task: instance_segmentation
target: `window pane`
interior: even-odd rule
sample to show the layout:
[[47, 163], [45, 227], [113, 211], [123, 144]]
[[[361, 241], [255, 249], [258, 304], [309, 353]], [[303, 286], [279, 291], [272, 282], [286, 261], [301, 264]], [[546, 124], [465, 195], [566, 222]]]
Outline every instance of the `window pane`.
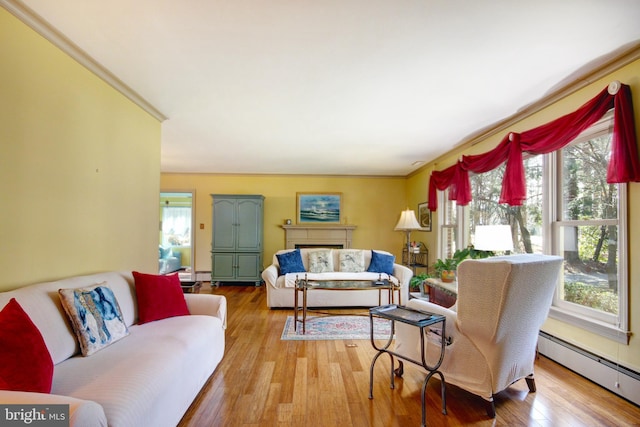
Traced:
[[514, 253], [542, 253], [542, 193], [543, 183], [542, 156], [530, 156], [524, 160], [527, 189], [527, 197], [521, 206], [509, 206], [499, 203], [505, 167], [504, 165], [494, 170], [481, 174], [471, 174], [472, 200], [469, 206], [470, 210], [470, 219], [471, 241], [474, 241], [474, 232], [476, 225], [510, 225], [512, 230], [514, 243]]
[[562, 150], [562, 196], [563, 200], [562, 219], [567, 220], [602, 219], [616, 219], [618, 215], [617, 210], [618, 200], [617, 185], [606, 183], [606, 170], [610, 155], [610, 147], [611, 133], [606, 135], [570, 146]]
[[456, 250], [456, 227], [450, 227], [444, 226], [446, 227], [442, 227], [442, 243], [443, 241], [442, 256], [444, 258], [451, 258]]
[[452, 256], [456, 249], [457, 235], [457, 204], [455, 201], [449, 200], [449, 190], [446, 190], [443, 194], [444, 205], [442, 211], [442, 224], [440, 228], [441, 230], [441, 256], [445, 258], [453, 257]]
[[164, 207], [162, 211], [162, 242], [163, 246], [190, 246], [191, 244], [190, 240], [191, 236], [190, 230], [191, 222], [191, 207]]
[[618, 314], [618, 245], [617, 241], [618, 227], [609, 225], [587, 225], [583, 226], [559, 226], [559, 244], [565, 260], [564, 265], [564, 285], [560, 293], [560, 298], [565, 301], [613, 314]]

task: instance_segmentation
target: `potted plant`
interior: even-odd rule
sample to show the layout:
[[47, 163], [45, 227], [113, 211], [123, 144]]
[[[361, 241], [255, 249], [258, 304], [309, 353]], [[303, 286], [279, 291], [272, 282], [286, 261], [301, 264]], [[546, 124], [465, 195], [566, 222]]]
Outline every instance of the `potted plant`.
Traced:
[[441, 259], [437, 259], [434, 265], [434, 269], [443, 282], [453, 282], [455, 279], [455, 272], [459, 263], [468, 258], [475, 259], [482, 258], [486, 258], [493, 255], [493, 253], [489, 251], [475, 250], [472, 245], [467, 248], [456, 250], [451, 258]]
[[412, 291], [416, 291], [420, 290], [421, 286], [422, 283], [427, 279], [431, 277], [432, 276], [426, 273], [419, 273], [421, 274], [414, 275], [410, 280], [409, 284]]
[[447, 258], [443, 259], [437, 259], [434, 265], [434, 269], [440, 278], [443, 282], [453, 282], [455, 279], [455, 271], [458, 264], [458, 260], [454, 258]]

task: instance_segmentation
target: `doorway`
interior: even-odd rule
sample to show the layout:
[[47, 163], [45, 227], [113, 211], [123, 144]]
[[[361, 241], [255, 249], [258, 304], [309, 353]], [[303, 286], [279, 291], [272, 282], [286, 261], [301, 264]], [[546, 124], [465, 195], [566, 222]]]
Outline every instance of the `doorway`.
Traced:
[[195, 281], [194, 238], [193, 224], [194, 220], [193, 191], [161, 191], [159, 209], [160, 207], [159, 246], [159, 274], [168, 274], [177, 272], [181, 281]]

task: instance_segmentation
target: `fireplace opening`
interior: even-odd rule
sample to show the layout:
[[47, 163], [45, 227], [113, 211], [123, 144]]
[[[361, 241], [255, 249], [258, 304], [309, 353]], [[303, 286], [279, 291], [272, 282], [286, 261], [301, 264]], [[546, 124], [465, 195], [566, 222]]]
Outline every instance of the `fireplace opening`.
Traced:
[[312, 244], [305, 243], [301, 244], [295, 244], [295, 249], [310, 248], [318, 248], [337, 249], [343, 249], [345, 245], [341, 244]]

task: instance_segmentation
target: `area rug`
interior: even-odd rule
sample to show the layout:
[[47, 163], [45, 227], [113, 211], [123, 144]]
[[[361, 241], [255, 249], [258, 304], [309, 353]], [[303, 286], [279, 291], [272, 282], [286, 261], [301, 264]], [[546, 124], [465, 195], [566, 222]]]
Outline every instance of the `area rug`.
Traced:
[[[366, 340], [370, 339], [370, 320], [369, 316], [362, 316], [352, 315], [350, 316], [307, 316], [306, 325], [306, 333], [302, 334], [302, 323], [298, 323], [298, 330], [294, 332], [294, 323], [293, 316], [288, 316], [282, 333], [281, 340]], [[391, 327], [390, 321], [379, 318], [374, 318], [374, 339], [388, 339], [390, 333]]]

